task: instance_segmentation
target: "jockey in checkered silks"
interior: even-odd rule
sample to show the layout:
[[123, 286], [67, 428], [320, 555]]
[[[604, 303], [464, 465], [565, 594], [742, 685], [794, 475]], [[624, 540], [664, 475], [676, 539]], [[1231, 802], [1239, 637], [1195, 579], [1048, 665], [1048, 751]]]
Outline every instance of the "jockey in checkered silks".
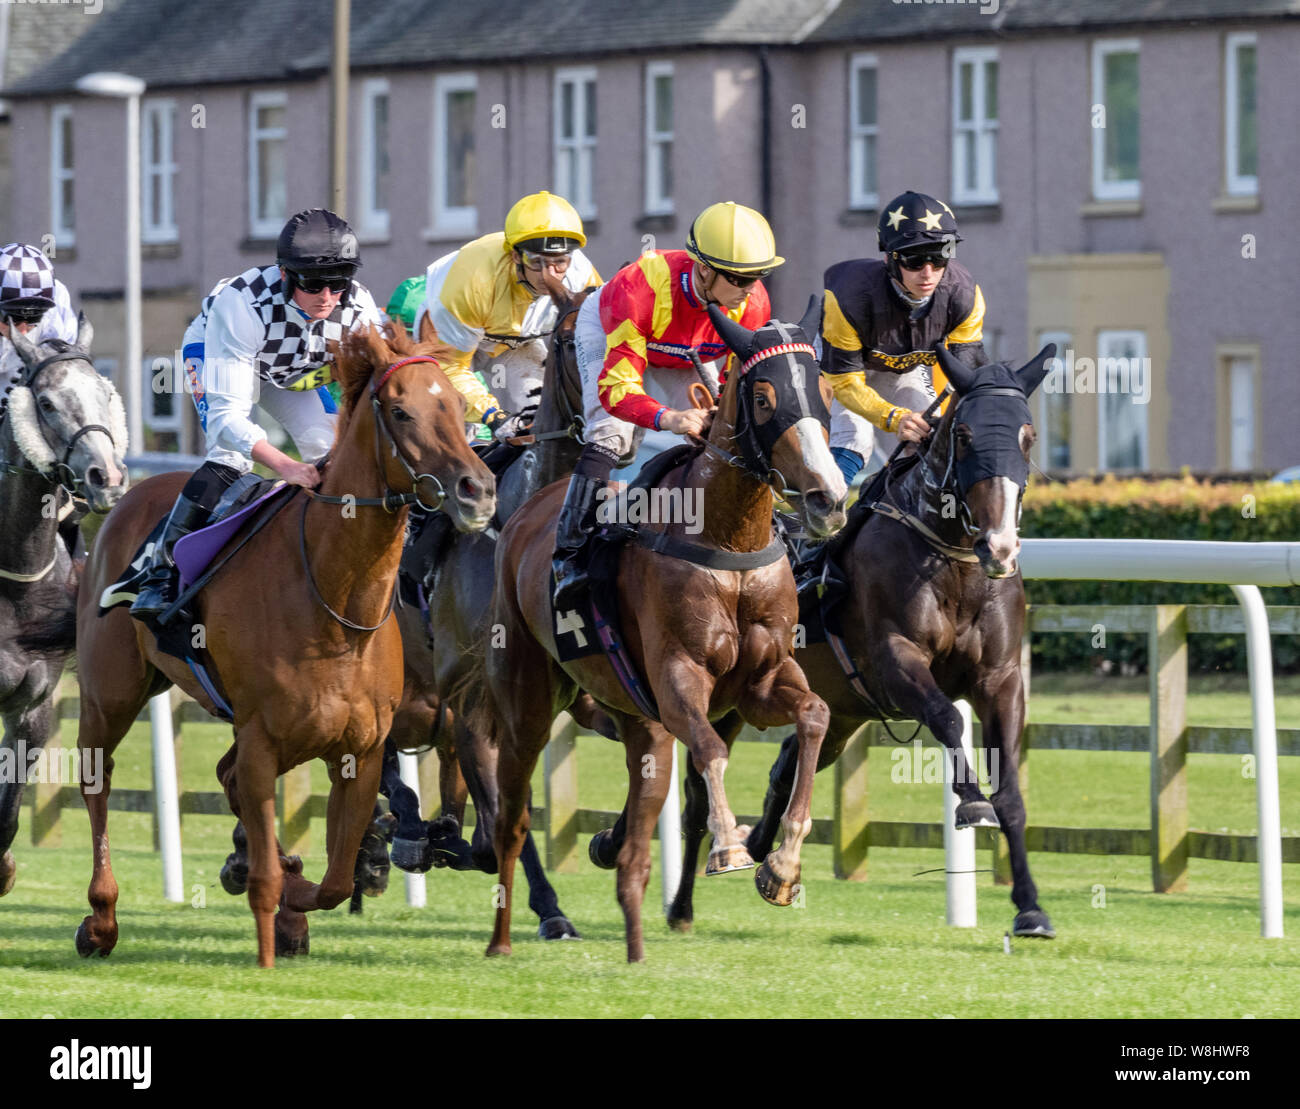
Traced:
[[[154, 551], [148, 577], [131, 609], [132, 616], [155, 620], [177, 597], [171, 552], [177, 540], [205, 523], [223, 493], [257, 461], [291, 484], [313, 488], [322, 476], [315, 464], [333, 444], [337, 407], [328, 387], [340, 340], [347, 332], [382, 322], [370, 292], [353, 277], [361, 264], [356, 236], [348, 224], [330, 211], [318, 208], [299, 212], [288, 221], [278, 239], [276, 264], [252, 268], [216, 286], [185, 333], [183, 348], [187, 379], [207, 440], [207, 459], [182, 490]], [[297, 461], [270, 444], [265, 430], [250, 418], [254, 403], [278, 421], [289, 434], [304, 460]]]
[[[6, 418], [10, 392], [23, 381], [26, 366], [9, 338], [11, 329], [17, 329], [37, 345], [55, 339], [75, 346], [78, 335], [78, 319], [72, 309], [67, 288], [55, 278], [52, 264], [37, 247], [13, 242], [0, 248], [0, 423]], [[62, 521], [59, 530], [74, 557], [85, 551], [80, 543], [79, 514], [74, 512]]]

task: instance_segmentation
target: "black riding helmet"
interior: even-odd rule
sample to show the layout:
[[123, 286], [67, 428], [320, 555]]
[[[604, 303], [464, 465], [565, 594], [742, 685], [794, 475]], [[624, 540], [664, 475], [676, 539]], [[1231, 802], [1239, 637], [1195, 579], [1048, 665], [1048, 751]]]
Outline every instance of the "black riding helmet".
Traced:
[[[296, 287], [298, 276], [321, 279], [338, 278], [351, 279], [362, 264], [356, 235], [345, 220], [322, 207], [299, 211], [285, 225], [278, 238], [276, 262], [286, 270], [286, 299], [291, 298]], [[340, 303], [346, 303], [348, 294], [346, 290]]]
[[888, 272], [898, 281], [898, 255], [927, 250], [943, 250], [945, 258], [953, 257], [953, 245], [961, 240], [954, 214], [947, 204], [929, 195], [907, 190], [883, 206], [877, 226], [878, 236], [878, 249], [886, 253]]

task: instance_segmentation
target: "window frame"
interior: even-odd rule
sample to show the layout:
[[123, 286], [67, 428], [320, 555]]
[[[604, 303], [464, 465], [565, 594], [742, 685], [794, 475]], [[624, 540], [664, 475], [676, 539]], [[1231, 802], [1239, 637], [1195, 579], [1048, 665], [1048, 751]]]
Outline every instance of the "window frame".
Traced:
[[[675, 105], [676, 101], [674, 64], [670, 61], [656, 61], [645, 64], [645, 214], [650, 215], [670, 215], [676, 211], [673, 195], [662, 196], [659, 192], [659, 181], [662, 169], [658, 156], [661, 146], [666, 143], [669, 148], [669, 161], [670, 167], [675, 141]], [[670, 82], [670, 96], [673, 108], [672, 128], [665, 132], [656, 130], [656, 112], [655, 87], [657, 79], [667, 77]]]
[[[145, 100], [141, 106], [141, 240], [145, 243], [174, 243], [180, 238], [175, 211], [175, 184], [178, 171], [174, 147], [176, 100], [169, 98]], [[161, 117], [163, 122], [160, 144], [160, 161], [151, 162], [149, 142], [152, 117]], [[163, 216], [159, 223], [152, 223], [150, 217], [153, 207], [150, 201], [154, 187], [162, 189], [159, 209]]]
[[[849, 183], [849, 208], [861, 210], [877, 210], [881, 202], [879, 191], [878, 159], [880, 70], [878, 55], [869, 52], [852, 54], [850, 58], [848, 95]], [[858, 103], [858, 73], [869, 68], [875, 75], [877, 95], [876, 121], [867, 125], [857, 119]], [[876, 191], [867, 191], [859, 187], [865, 177], [865, 168], [869, 164], [876, 169]], [[869, 147], [875, 156], [868, 162], [866, 152]]]
[[[1140, 40], [1136, 38], [1094, 40], [1092, 44], [1092, 107], [1101, 104], [1105, 107], [1107, 127], [1092, 127], [1092, 150], [1091, 169], [1093, 198], [1097, 200], [1139, 200], [1141, 196], [1141, 63]], [[1138, 90], [1139, 144], [1138, 177], [1131, 180], [1105, 181], [1105, 135], [1110, 123], [1110, 107], [1105, 98], [1104, 58], [1116, 53], [1132, 53], [1138, 58]]]
[[[447, 173], [450, 167], [447, 155], [448, 129], [448, 99], [452, 93], [473, 92], [475, 99], [475, 120], [478, 115], [478, 80], [475, 72], [441, 73], [434, 78], [431, 146], [430, 227], [427, 237], [438, 238], [475, 235], [478, 227], [478, 209], [476, 204], [464, 205], [448, 204]], [[474, 150], [478, 145], [477, 128], [473, 128]]]
[[[248, 104], [248, 208], [250, 237], [256, 239], [276, 239], [288, 217], [288, 93], [283, 90], [260, 90], [250, 93]], [[258, 163], [258, 145], [260, 141], [276, 138], [285, 145], [285, 176], [286, 210], [282, 215], [258, 219], [258, 187], [260, 183]], [[285, 123], [279, 128], [259, 129], [257, 122], [258, 110], [270, 107], [285, 108]]]
[[1098, 473], [1141, 473], [1150, 469], [1150, 433], [1149, 404], [1140, 406], [1143, 411], [1139, 444], [1139, 463], [1131, 469], [1114, 467], [1108, 461], [1106, 402], [1111, 392], [1102, 390], [1102, 358], [1111, 357], [1105, 350], [1107, 340], [1135, 337], [1139, 353], [1133, 357], [1146, 358], [1150, 355], [1146, 331], [1139, 329], [1104, 329], [1097, 332], [1096, 349], [1094, 366], [1096, 378], [1098, 445]]
[[[553, 177], [556, 193], [570, 201], [581, 218], [588, 220], [596, 218], [598, 211], [596, 200], [596, 153], [598, 146], [599, 95], [597, 66], [556, 68], [553, 82]], [[575, 136], [569, 140], [561, 136], [562, 110], [562, 86], [572, 84], [579, 90], [589, 82], [593, 85], [597, 108], [596, 133], [590, 137], [586, 136], [586, 97], [575, 94]], [[583, 150], [590, 150], [589, 165], [590, 178], [589, 183], [590, 195], [585, 197], [577, 187], [580, 182], [560, 182], [561, 151], [570, 148], [577, 153], [576, 162], [581, 163]], [[577, 120], [581, 112], [581, 125]]]
[[[57, 248], [75, 246], [76, 240], [75, 222], [76, 201], [75, 134], [75, 116], [72, 104], [56, 104], [50, 110], [50, 224]], [[63, 163], [64, 144], [62, 140], [63, 124], [66, 119], [73, 134], [71, 166], [65, 169]], [[62, 195], [64, 181], [71, 181], [73, 197], [71, 222], [65, 224]]]
[[1237, 174], [1240, 133], [1239, 98], [1238, 94], [1240, 77], [1237, 51], [1239, 47], [1249, 46], [1255, 50], [1256, 68], [1256, 135], [1258, 143], [1258, 41], [1256, 32], [1233, 32], [1225, 35], [1224, 74], [1224, 165], [1226, 194], [1230, 196], [1258, 196], [1258, 176]]
[[[993, 46], [955, 48], [953, 52], [952, 77], [952, 194], [954, 203], [972, 205], [997, 204], [999, 200], [997, 181], [997, 140], [999, 128], [999, 119], [989, 120], [985, 101], [987, 64], [997, 63], [1000, 82], [1000, 63], [998, 47]], [[960, 120], [961, 94], [960, 70], [963, 64], [973, 65], [972, 98], [972, 120], [967, 124]], [[968, 190], [965, 184], [965, 170], [962, 138], [967, 132], [975, 135], [974, 149], [976, 185]], [[987, 158], [981, 156], [981, 151], [987, 151]], [[1000, 109], [1000, 88], [998, 98]]]
[[[360, 234], [367, 237], [387, 239], [390, 233], [390, 213], [387, 207], [381, 208], [377, 206], [377, 184], [380, 176], [375, 147], [374, 104], [381, 97], [387, 98], [389, 115], [384, 158], [388, 161], [391, 142], [391, 118], [392, 100], [390, 84], [388, 78], [368, 78], [362, 82], [358, 177], [360, 189], [358, 222]], [[388, 176], [391, 184], [391, 162]]]

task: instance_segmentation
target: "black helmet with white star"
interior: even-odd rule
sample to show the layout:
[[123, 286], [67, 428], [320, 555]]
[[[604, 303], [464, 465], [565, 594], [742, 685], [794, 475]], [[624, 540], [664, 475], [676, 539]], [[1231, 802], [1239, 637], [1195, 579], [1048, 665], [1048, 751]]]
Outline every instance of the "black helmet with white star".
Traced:
[[924, 245], [954, 243], [961, 241], [954, 214], [947, 204], [929, 195], [908, 191], [896, 197], [883, 207], [878, 222], [878, 249], [889, 254]]

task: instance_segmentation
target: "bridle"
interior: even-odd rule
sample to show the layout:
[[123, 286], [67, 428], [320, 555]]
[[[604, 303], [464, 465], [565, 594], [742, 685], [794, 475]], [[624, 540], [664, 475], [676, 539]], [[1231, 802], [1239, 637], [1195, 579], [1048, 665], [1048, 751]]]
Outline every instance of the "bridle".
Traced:
[[570, 400], [566, 386], [568, 379], [567, 369], [569, 355], [575, 352], [576, 338], [574, 330], [564, 333], [563, 326], [566, 320], [580, 310], [580, 304], [569, 308], [561, 314], [552, 332], [546, 333], [553, 336], [551, 346], [556, 364], [553, 368], [556, 379], [554, 390], [560, 412], [563, 418], [563, 426], [558, 430], [532, 434], [534, 443], [571, 438], [582, 443], [585, 423], [582, 413], [576, 409]]
[[[396, 369], [413, 363], [426, 362], [440, 365], [438, 360], [430, 356], [411, 356], [400, 360], [387, 367], [382, 375], [370, 382], [371, 406], [377, 429], [387, 441], [411, 481], [411, 489], [403, 494], [392, 490], [388, 483], [383, 464], [379, 433], [375, 437], [376, 468], [385, 486], [384, 496], [376, 498], [341, 497], [323, 494], [307, 489], [300, 518], [299, 549], [304, 572], [313, 596], [338, 623], [352, 630], [367, 632], [378, 630], [390, 617], [396, 602], [398, 587], [396, 581], [386, 612], [378, 624], [370, 626], [356, 624], [335, 611], [322, 596], [311, 573], [307, 552], [305, 527], [307, 507], [312, 501], [361, 507], [381, 507], [390, 514], [403, 507], [414, 504], [431, 513], [440, 509], [446, 498], [446, 491], [440, 480], [432, 473], [417, 474], [391, 431], [383, 412], [379, 391]], [[421, 483], [428, 480], [438, 489], [434, 503], [425, 502], [418, 491]]]

